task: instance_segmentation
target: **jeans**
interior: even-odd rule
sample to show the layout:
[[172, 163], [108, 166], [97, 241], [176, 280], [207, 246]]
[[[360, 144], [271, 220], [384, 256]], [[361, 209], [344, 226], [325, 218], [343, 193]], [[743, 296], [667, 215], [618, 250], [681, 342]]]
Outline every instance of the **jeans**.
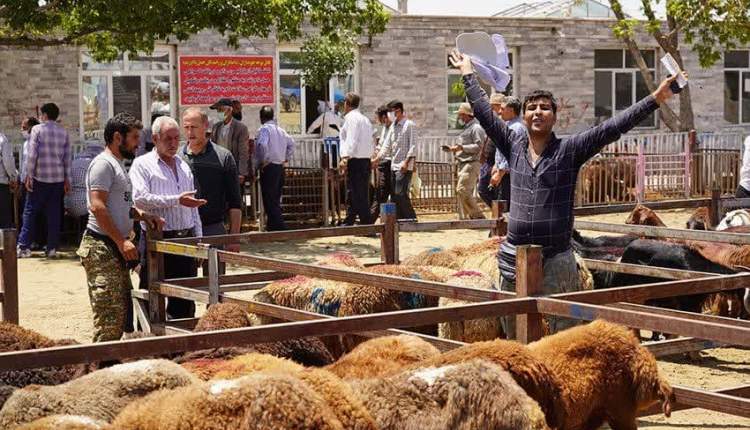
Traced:
[[413, 172], [411, 171], [402, 172], [400, 171], [393, 171], [393, 188], [392, 200], [396, 205], [397, 219], [416, 219], [417, 217], [410, 200], [409, 193], [410, 185]]
[[347, 169], [347, 192], [349, 204], [344, 224], [349, 225], [353, 225], [358, 216], [360, 224], [371, 224], [372, 222], [370, 211], [369, 194], [370, 158], [352, 158], [348, 160]]
[[273, 231], [286, 230], [286, 226], [283, 217], [281, 206], [281, 201], [284, 182], [284, 167], [280, 164], [269, 163], [261, 169], [260, 177], [261, 191], [264, 210], [267, 216], [267, 223], [266, 227], [267, 231]]
[[18, 242], [19, 247], [23, 249], [30, 249], [31, 244], [35, 238], [35, 220], [38, 214], [42, 214], [46, 216], [47, 224], [47, 249], [57, 249], [59, 242], [62, 217], [62, 201], [64, 193], [64, 183], [46, 183], [33, 180], [33, 191], [27, 194], [23, 215], [23, 224]]
[[372, 202], [370, 210], [373, 221], [379, 217], [380, 209], [380, 204], [387, 202], [392, 193], [393, 181], [391, 170], [391, 160], [380, 161], [378, 166], [375, 196], [374, 201]]

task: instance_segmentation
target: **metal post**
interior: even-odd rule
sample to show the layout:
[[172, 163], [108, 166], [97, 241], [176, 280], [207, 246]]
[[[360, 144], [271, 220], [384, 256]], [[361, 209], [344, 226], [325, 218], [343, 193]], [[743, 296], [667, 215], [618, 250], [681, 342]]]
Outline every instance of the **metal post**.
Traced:
[[696, 143], [696, 130], [691, 130], [688, 135], [688, 138], [685, 144], [684, 176], [685, 198], [689, 198], [692, 194], [692, 158], [694, 150]]
[[636, 178], [636, 199], [638, 203], [643, 203], [645, 196], [645, 174], [646, 170], [645, 167], [646, 159], [645, 161], [644, 145], [642, 140], [639, 140], [637, 144]]
[[[542, 254], [542, 247], [537, 245], [525, 245], [517, 247], [516, 275], [516, 293], [517, 297], [537, 296], [542, 294], [543, 271]], [[533, 313], [529, 314], [522, 314], [516, 315], [516, 340], [524, 344], [532, 342], [539, 339], [543, 336], [542, 315], [538, 313]]]
[[328, 169], [324, 167], [322, 169], [322, 205], [323, 225], [326, 227], [330, 226], [329, 215], [329, 182]]
[[208, 281], [209, 301], [209, 305], [219, 303], [219, 268], [218, 249], [212, 246], [208, 248]]
[[2, 267], [2, 280], [1, 285], [3, 294], [2, 309], [2, 320], [8, 322], [15, 324], [19, 324], [18, 297], [18, 278], [17, 265], [16, 242], [16, 229], [3, 229], [0, 233], [2, 236], [2, 259], [1, 263]]
[[396, 207], [395, 203], [383, 203], [380, 207], [380, 216], [384, 229], [381, 238], [381, 260], [386, 264], [399, 264], [398, 226], [396, 212]]
[[711, 200], [709, 210], [709, 221], [712, 228], [716, 227], [719, 223], [720, 220], [723, 215], [720, 208], [721, 203], [720, 199], [721, 195], [721, 191], [717, 184], [714, 181], [711, 193]]
[[161, 295], [158, 288], [154, 284], [164, 279], [164, 267], [163, 254], [154, 251], [151, 242], [164, 239], [162, 229], [154, 230], [150, 228], [146, 230], [147, 238], [147, 252], [148, 278], [149, 300], [149, 318], [152, 324], [157, 323], [157, 324], [166, 322], [166, 314], [165, 297]]

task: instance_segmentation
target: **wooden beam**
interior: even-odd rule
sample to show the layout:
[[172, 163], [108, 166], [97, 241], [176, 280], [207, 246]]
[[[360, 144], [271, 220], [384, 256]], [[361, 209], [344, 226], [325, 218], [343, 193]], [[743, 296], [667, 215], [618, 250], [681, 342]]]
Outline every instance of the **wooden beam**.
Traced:
[[18, 273], [16, 249], [16, 229], [3, 229], [0, 233], [2, 241], [3, 256], [0, 262], [0, 285], [3, 293], [2, 302], [2, 320], [8, 322], [15, 324], [19, 324], [19, 307], [18, 284]]
[[423, 222], [415, 222], [399, 221], [399, 230], [402, 232], [423, 232], [445, 230], [468, 229], [490, 229], [496, 227], [498, 221], [494, 219], [476, 219], [474, 220], [457, 220], [445, 221]]
[[646, 348], [656, 357], [661, 357], [690, 352], [698, 351], [726, 346], [726, 344], [709, 340], [690, 338], [678, 338], [661, 341], [651, 342], [645, 342], [641, 344]]
[[[538, 296], [543, 293], [542, 286], [543, 279], [542, 256], [542, 247], [537, 245], [525, 245], [517, 247], [516, 275], [516, 289], [517, 297], [527, 297]], [[527, 344], [542, 338], [543, 332], [542, 315], [538, 313], [516, 314], [516, 341]]]
[[332, 237], [352, 235], [368, 235], [381, 233], [383, 229], [383, 225], [361, 225], [357, 226], [349, 226], [309, 229], [290, 230], [270, 232], [255, 232], [202, 237], [198, 238], [188, 238], [170, 239], [169, 243], [194, 245], [200, 243], [213, 245], [242, 244], [249, 244], [265, 242], [296, 240], [304, 240], [316, 238]]
[[639, 275], [665, 279], [678, 280], [702, 278], [721, 275], [715, 273], [683, 270], [631, 264], [592, 259], [584, 259], [584, 263], [589, 270], [607, 271], [612, 272]]
[[185, 256], [207, 260], [208, 254], [208, 248], [178, 243], [169, 242], [162, 240], [152, 240], [149, 244], [153, 252], [168, 254]]
[[208, 250], [208, 277], [207, 275], [208, 281], [209, 304], [215, 304], [219, 302], [219, 263], [217, 251], [216, 247], [210, 247]]
[[0, 353], [0, 369], [12, 370], [141, 357], [158, 354], [165, 354], [203, 349], [271, 342], [313, 336], [326, 336], [403, 327], [409, 327], [453, 321], [461, 321], [481, 318], [491, 315], [499, 316], [536, 311], [535, 298], [519, 298], [449, 307], [411, 310], [298, 322], [293, 322], [207, 332], [80, 345], [76, 345], [6, 353]]
[[380, 205], [380, 219], [383, 226], [383, 232], [381, 235], [381, 261], [387, 264], [398, 264], [399, 260], [398, 238], [399, 234], [399, 226], [397, 222], [396, 205], [393, 203], [385, 203]]
[[573, 292], [550, 295], [548, 298], [595, 304], [601, 304], [621, 302], [629, 302], [642, 303], [650, 299], [673, 297], [703, 293], [708, 293], [745, 288], [750, 281], [750, 273], [735, 274], [685, 280], [679, 280], [605, 289]]
[[371, 285], [394, 290], [473, 301], [498, 300], [498, 299], [515, 297], [515, 294], [501, 291], [449, 285], [444, 283], [432, 282], [386, 275], [367, 273], [346, 269], [326, 267], [252, 255], [223, 252], [219, 251], [219, 260], [227, 263], [273, 270], [338, 281], [356, 283], [364, 285]]
[[698, 389], [686, 387], [675, 387], [674, 390], [677, 402], [681, 404], [743, 417], [750, 417], [750, 399], [722, 393], [716, 393]]
[[159, 288], [155, 283], [164, 279], [164, 255], [157, 251], [159, 240], [163, 239], [163, 231], [159, 229], [147, 229], [147, 258], [146, 263], [148, 266], [148, 285], [149, 295], [148, 299], [149, 305], [149, 321], [153, 324], [158, 324], [166, 322], [166, 305], [164, 297], [159, 294]]
[[[630, 203], [626, 204], [620, 204], [589, 206], [582, 206], [574, 208], [574, 216], [580, 216], [598, 215], [605, 214], [631, 212], [635, 207], [637, 203]], [[643, 202], [646, 206], [653, 210], [660, 210], [686, 208], [695, 208], [709, 205], [711, 199], [703, 198], [697, 199], [672, 200], [652, 202]]]
[[[152, 332], [152, 328], [148, 316], [148, 302], [139, 299], [139, 298], [131, 296], [131, 300], [134, 311], [135, 322], [139, 323], [140, 330], [148, 333]], [[137, 327], [133, 327], [137, 329]]]
[[730, 233], [711, 231], [691, 230], [649, 226], [617, 224], [578, 220], [574, 220], [575, 229], [623, 234], [629, 234], [647, 237], [716, 242], [729, 243], [740, 245], [750, 244], [750, 235], [741, 233]]
[[589, 321], [597, 319], [603, 319], [629, 327], [676, 334], [701, 339], [708, 339], [735, 345], [750, 346], [750, 328], [740, 327], [723, 324], [670, 316], [658, 315], [650, 313], [581, 303], [573, 303], [561, 300], [546, 298], [538, 298], [537, 305], [539, 312], [554, 315]]
[[[259, 272], [236, 274], [219, 275], [219, 285], [231, 284], [250, 283], [266, 281], [270, 281], [292, 277], [294, 275], [273, 271], [259, 271]], [[208, 287], [208, 277], [192, 277], [190, 278], [178, 278], [166, 279], [165, 281], [173, 284], [188, 287]]]
[[654, 314], [684, 318], [689, 318], [693, 320], [718, 323], [732, 326], [750, 328], [750, 321], [746, 320], [689, 312], [652, 306], [626, 303], [618, 303], [607, 305], [610, 307], [629, 310], [647, 312]]
[[720, 208], [720, 214], [723, 216], [728, 212], [735, 209], [741, 209], [750, 208], [750, 198], [731, 198], [729, 199], [722, 199], [719, 206]]
[[[677, 403], [673, 405], [672, 412], [700, 407], [703, 408], [710, 405], [692, 405], [686, 403], [695, 403], [690, 395], [692, 393], [684, 390], [690, 390], [695, 391], [695, 389], [679, 386], [673, 386], [675, 393]], [[703, 391], [704, 393], [715, 394], [721, 394], [745, 398], [750, 397], [750, 385], [743, 385], [735, 387], [709, 391]], [[661, 404], [657, 404], [652, 407], [639, 413], [639, 416], [656, 415], [661, 415], [662, 413]]]

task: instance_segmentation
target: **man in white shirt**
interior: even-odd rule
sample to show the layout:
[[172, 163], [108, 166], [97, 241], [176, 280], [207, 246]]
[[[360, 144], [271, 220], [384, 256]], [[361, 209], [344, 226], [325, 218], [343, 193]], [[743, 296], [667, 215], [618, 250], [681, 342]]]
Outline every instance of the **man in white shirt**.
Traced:
[[349, 205], [347, 209], [347, 215], [342, 224], [347, 225], [354, 225], [355, 218], [359, 217], [360, 224], [372, 224], [369, 208], [369, 198], [368, 191], [371, 157], [373, 152], [372, 125], [369, 119], [359, 111], [360, 101], [360, 96], [351, 92], [346, 94], [344, 106], [345, 115], [340, 137], [340, 154], [342, 159], [340, 163], [341, 170], [346, 170], [347, 180], [347, 190]]
[[[164, 219], [165, 223], [163, 234], [165, 239], [202, 236], [202, 225], [199, 214], [198, 207], [206, 203], [206, 200], [194, 198], [196, 192], [193, 175], [188, 164], [176, 155], [179, 147], [180, 129], [176, 121], [167, 115], [156, 119], [152, 125], [152, 134], [154, 141], [154, 149], [133, 161], [129, 174], [133, 189], [133, 200], [136, 208], [149, 212]], [[165, 278], [195, 277], [198, 273], [194, 258], [167, 254], [164, 258]], [[195, 306], [193, 301], [170, 297], [166, 310], [169, 318], [190, 318], [194, 316]], [[141, 257], [140, 288], [148, 289], [148, 266], [145, 261], [146, 247], [146, 227], [143, 222], [140, 244]]]
[[11, 193], [11, 189], [15, 190], [18, 173], [16, 169], [11, 144], [4, 134], [0, 133], [0, 224], [0, 228], [9, 228], [13, 227], [13, 217], [11, 205], [12, 200]]
[[743, 153], [742, 164], [740, 174], [740, 179], [736, 193], [736, 198], [746, 198], [750, 197], [750, 135], [744, 140], [743, 147]]

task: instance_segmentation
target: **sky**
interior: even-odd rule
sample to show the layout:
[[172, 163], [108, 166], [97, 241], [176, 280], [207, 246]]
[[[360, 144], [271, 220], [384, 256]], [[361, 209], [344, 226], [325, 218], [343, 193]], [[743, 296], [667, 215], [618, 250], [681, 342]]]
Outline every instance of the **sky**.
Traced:
[[[495, 13], [521, 3], [535, 2], [539, 0], [463, 0], [459, 1], [453, 0], [408, 0], [408, 14], [431, 15], [485, 16], [489, 16]], [[620, 0], [626, 13], [637, 18], [642, 17], [640, 10], [641, 0]], [[397, 8], [397, 0], [382, 0], [382, 2], [394, 8]], [[608, 5], [608, 0], [598, 0], [602, 3]], [[664, 2], [658, 2], [663, 7]]]

